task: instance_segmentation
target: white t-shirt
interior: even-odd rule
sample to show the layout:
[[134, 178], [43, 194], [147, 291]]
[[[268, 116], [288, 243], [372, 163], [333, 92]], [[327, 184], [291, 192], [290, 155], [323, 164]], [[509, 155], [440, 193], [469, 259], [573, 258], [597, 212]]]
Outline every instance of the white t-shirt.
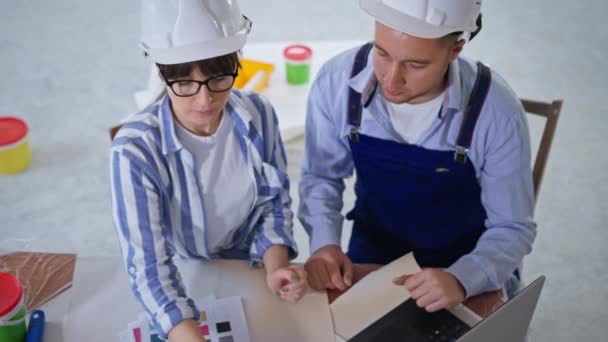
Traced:
[[228, 243], [232, 235], [246, 220], [252, 209], [255, 199], [255, 183], [240, 148], [238, 139], [234, 132], [232, 120], [224, 114], [215, 134], [205, 137], [193, 134], [176, 122], [176, 133], [179, 140], [194, 157], [194, 167], [198, 172], [199, 182], [204, 204], [208, 230], [207, 235], [207, 245], [211, 253], [217, 252], [220, 248]]
[[434, 118], [438, 115], [445, 96], [445, 91], [437, 97], [427, 102], [418, 104], [407, 104], [409, 103], [395, 104], [387, 101], [387, 107], [390, 117], [391, 122], [395, 130], [405, 142], [412, 144], [416, 144], [422, 133], [430, 127]]

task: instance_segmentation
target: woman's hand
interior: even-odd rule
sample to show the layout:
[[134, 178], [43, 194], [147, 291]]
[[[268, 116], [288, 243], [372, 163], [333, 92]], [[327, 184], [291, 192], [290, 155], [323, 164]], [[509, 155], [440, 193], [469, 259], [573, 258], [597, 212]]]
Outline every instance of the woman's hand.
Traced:
[[301, 299], [305, 295], [308, 290], [308, 286], [306, 273], [303, 267], [299, 265], [288, 265], [268, 273], [266, 278], [268, 286], [273, 293], [282, 299], [290, 303], [294, 303]]

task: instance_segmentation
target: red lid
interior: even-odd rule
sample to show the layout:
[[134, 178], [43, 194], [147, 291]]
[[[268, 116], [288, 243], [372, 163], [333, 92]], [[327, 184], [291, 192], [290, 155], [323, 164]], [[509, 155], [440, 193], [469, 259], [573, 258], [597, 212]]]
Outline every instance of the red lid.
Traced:
[[28, 127], [26, 123], [22, 120], [18, 118], [14, 117], [0, 117], [0, 146], [4, 146], [13, 144], [18, 142], [27, 135]]
[[18, 305], [22, 295], [22, 289], [17, 279], [10, 274], [0, 272], [0, 293], [3, 293], [0, 297], [0, 317], [6, 315]]
[[299, 61], [306, 61], [312, 57], [312, 49], [305, 45], [301, 45], [297, 44], [288, 46], [284, 49], [284, 57], [290, 60]]

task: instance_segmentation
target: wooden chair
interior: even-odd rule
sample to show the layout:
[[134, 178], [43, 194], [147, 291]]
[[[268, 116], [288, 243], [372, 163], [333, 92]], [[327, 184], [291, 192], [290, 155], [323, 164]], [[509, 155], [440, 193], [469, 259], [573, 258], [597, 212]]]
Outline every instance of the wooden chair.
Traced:
[[118, 131], [121, 127], [122, 125], [119, 124], [119, 125], [112, 126], [109, 130], [110, 141], [111, 140], [112, 142], [114, 138]]
[[526, 112], [544, 117], [546, 119], [536, 158], [533, 167], [533, 181], [535, 201], [537, 201], [544, 172], [551, 148], [563, 101], [561, 100], [555, 100], [551, 102], [542, 102], [534, 100], [525, 99], [521, 99], [522, 104]]

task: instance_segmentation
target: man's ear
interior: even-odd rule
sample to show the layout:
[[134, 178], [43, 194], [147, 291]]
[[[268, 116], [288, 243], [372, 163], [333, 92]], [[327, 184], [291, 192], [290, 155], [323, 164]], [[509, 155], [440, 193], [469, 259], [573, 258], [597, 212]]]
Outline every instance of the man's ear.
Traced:
[[465, 39], [460, 39], [456, 41], [455, 41], [452, 46], [451, 48], [450, 55], [450, 62], [457, 58], [463, 49], [464, 45], [466, 41]]

